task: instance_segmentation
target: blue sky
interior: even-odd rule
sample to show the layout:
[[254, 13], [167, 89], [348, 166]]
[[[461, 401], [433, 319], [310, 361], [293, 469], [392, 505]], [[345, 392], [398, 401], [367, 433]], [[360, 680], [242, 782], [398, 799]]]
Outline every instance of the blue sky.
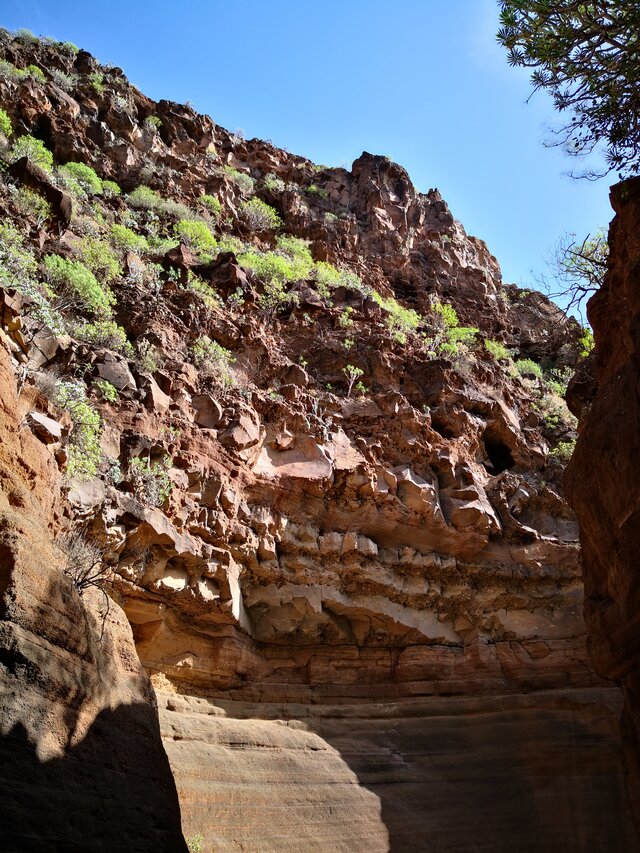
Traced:
[[437, 186], [468, 232], [485, 240], [502, 267], [505, 280], [531, 287], [533, 273], [544, 272], [546, 252], [565, 231], [582, 237], [611, 220], [607, 178], [594, 183], [565, 176], [566, 171], [580, 164], [560, 151], [542, 145], [557, 117], [546, 94], [536, 94], [529, 103], [528, 71], [509, 69], [504, 52], [495, 42], [499, 6], [495, 0], [291, 0], [192, 0], [178, 4], [164, 0], [92, 0], [26, 0], [9, 4], [4, 0], [0, 24], [10, 30], [22, 27], [85, 47], [103, 62], [121, 66], [131, 81], [151, 97], [190, 102], [229, 130], [239, 129], [327, 165], [349, 165], [363, 150], [388, 155], [406, 168], [421, 192]]

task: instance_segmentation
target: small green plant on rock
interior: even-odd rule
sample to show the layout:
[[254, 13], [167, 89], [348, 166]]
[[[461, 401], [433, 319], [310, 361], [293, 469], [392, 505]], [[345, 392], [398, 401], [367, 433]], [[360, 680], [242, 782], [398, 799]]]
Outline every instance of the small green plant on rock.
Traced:
[[11, 136], [12, 132], [12, 123], [10, 118], [6, 111], [0, 108], [0, 135], [6, 139]]
[[263, 180], [263, 185], [265, 189], [271, 192], [281, 193], [285, 191], [286, 187], [286, 182], [272, 173], [268, 173]]
[[200, 336], [194, 342], [191, 349], [194, 364], [204, 375], [212, 377], [216, 382], [224, 388], [229, 388], [235, 384], [235, 379], [232, 373], [231, 368], [235, 361], [229, 350], [206, 336]]
[[576, 440], [570, 440], [568, 441], [561, 441], [554, 449], [550, 451], [549, 456], [564, 465], [568, 463], [572, 456], [575, 449]]
[[144, 127], [155, 132], [159, 130], [162, 125], [162, 120], [158, 116], [154, 115], [149, 115], [144, 121]]
[[226, 165], [221, 168], [221, 173], [225, 175], [233, 181], [239, 188], [244, 195], [250, 195], [254, 192], [255, 182], [251, 176], [228, 165]]
[[347, 398], [350, 397], [355, 383], [365, 373], [362, 369], [350, 364], [349, 364], [341, 370], [345, 374], [348, 383]]
[[25, 313], [30, 313], [39, 324], [49, 327], [54, 334], [60, 334], [64, 332], [65, 325], [62, 317], [52, 304], [56, 294], [47, 284], [36, 281], [37, 263], [33, 253], [25, 247], [22, 235], [11, 223], [0, 224], [0, 287], [7, 289], [14, 289], [28, 300]]
[[172, 459], [166, 455], [162, 460], [151, 463], [150, 459], [139, 457], [132, 458], [129, 462], [128, 471], [128, 478], [132, 485], [135, 496], [143, 503], [152, 506], [162, 506], [172, 493], [173, 483], [168, 475], [172, 465]]
[[73, 426], [69, 438], [67, 449], [67, 457], [66, 476], [70, 479], [86, 480], [95, 477], [102, 459], [102, 452], [100, 447], [101, 425], [100, 417], [87, 400], [84, 387], [79, 383], [71, 381], [62, 381], [57, 384], [55, 403], [70, 414]]
[[89, 83], [96, 93], [100, 95], [104, 93], [105, 89], [104, 78], [103, 74], [99, 72], [95, 72], [88, 75], [88, 81]]
[[338, 321], [341, 327], [346, 328], [352, 327], [354, 322], [352, 317], [354, 310], [352, 307], [348, 306], [343, 309], [338, 317]]
[[137, 344], [137, 362], [142, 370], [151, 374], [155, 373], [162, 366], [162, 355], [159, 349], [147, 339], [142, 339]]
[[198, 203], [207, 210], [208, 213], [216, 220], [220, 217], [222, 210], [222, 204], [216, 197], [209, 194], [204, 194], [198, 199]]
[[120, 262], [109, 245], [104, 241], [94, 237], [86, 236], [78, 244], [76, 250], [81, 261], [103, 284], [107, 285], [120, 275], [121, 269]]
[[107, 179], [102, 181], [102, 185], [103, 193], [104, 197], [109, 199], [114, 198], [121, 195], [122, 191], [119, 185], [115, 182]]
[[484, 344], [486, 349], [496, 361], [511, 361], [512, 358], [511, 353], [506, 346], [498, 341], [490, 339], [485, 339]]
[[202, 843], [204, 839], [203, 834], [199, 834], [186, 839], [187, 846], [189, 853], [202, 853]]
[[36, 228], [40, 228], [51, 215], [51, 206], [47, 200], [38, 193], [24, 186], [20, 186], [16, 191], [14, 200], [18, 209], [22, 214], [36, 220]]
[[118, 400], [119, 394], [118, 389], [105, 379], [100, 378], [95, 380], [94, 385], [101, 395], [103, 399], [110, 403], [114, 403]]
[[145, 210], [155, 210], [162, 206], [163, 201], [161, 197], [156, 191], [145, 185], [140, 185], [131, 192], [127, 197], [129, 204], [134, 208]]
[[516, 360], [515, 365], [516, 369], [521, 376], [526, 377], [532, 377], [536, 379], [541, 379], [543, 375], [542, 368], [534, 360], [526, 358], [528, 359], [522, 359]]

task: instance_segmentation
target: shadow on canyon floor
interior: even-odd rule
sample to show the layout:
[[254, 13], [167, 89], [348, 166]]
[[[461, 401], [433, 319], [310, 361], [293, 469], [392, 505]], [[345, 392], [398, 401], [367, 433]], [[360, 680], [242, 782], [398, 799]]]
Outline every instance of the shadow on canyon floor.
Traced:
[[142, 702], [100, 712], [82, 742], [66, 751], [62, 757], [40, 761], [22, 725], [16, 725], [0, 742], [0, 849], [5, 853], [136, 853], [178, 853], [186, 850], [181, 830], [179, 806], [173, 777], [160, 741], [153, 709]]

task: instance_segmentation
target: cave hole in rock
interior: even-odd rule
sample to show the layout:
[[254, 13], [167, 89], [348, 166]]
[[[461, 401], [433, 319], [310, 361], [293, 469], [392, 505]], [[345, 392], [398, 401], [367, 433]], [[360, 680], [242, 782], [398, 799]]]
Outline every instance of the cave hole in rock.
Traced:
[[484, 443], [487, 460], [483, 463], [489, 472], [496, 475], [513, 467], [515, 462], [510, 449], [502, 440], [494, 436], [484, 434]]
[[418, 295], [417, 287], [414, 281], [398, 276], [391, 284], [394, 295], [397, 299], [412, 303], [417, 303]]

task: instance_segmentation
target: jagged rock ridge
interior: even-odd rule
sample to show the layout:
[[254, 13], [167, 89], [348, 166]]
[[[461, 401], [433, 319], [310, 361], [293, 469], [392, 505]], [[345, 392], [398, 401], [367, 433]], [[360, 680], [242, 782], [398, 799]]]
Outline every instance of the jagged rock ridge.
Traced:
[[[385, 158], [364, 154], [348, 170], [320, 167], [261, 141], [239, 139], [185, 105], [147, 100], [117, 69], [102, 69], [88, 53], [4, 36], [4, 57], [19, 70], [34, 64], [41, 74], [5, 73], [0, 82], [0, 103], [12, 121], [15, 136], [30, 133], [51, 149], [56, 164], [84, 163], [129, 195], [85, 190], [58, 167], [50, 173], [12, 155], [0, 200], [5, 217], [19, 225], [43, 276], [49, 255], [90, 263], [117, 298], [112, 314], [124, 337], [97, 340], [86, 333], [87, 307], [62, 307], [65, 332], [43, 330], [29, 294], [15, 286], [2, 289], [4, 343], [22, 380], [21, 414], [54, 463], [64, 468], [70, 423], [43, 376], [80, 377], [91, 406], [100, 414], [103, 459], [93, 479], [69, 481], [49, 525], [52, 534], [80, 523], [103, 549], [103, 564], [112, 573], [110, 592], [128, 617], [139, 658], [161, 694], [165, 739], [190, 833], [202, 829], [217, 849], [242, 849], [242, 827], [252, 820], [241, 806], [239, 823], [215, 821], [221, 805], [193, 784], [202, 768], [222, 786], [219, 744], [252, 736], [250, 724], [211, 733], [210, 718], [298, 717], [313, 701], [340, 718], [333, 705], [366, 703], [398, 701], [400, 718], [430, 717], [418, 702], [429, 696], [502, 696], [500, 711], [514, 714], [523, 693], [553, 691], [529, 703], [531, 732], [539, 714], [559, 728], [568, 702], [574, 722], [598, 740], [598, 771], [584, 783], [571, 768], [564, 771], [573, 811], [582, 802], [591, 839], [614, 839], [619, 849], [633, 849], [614, 758], [616, 693], [595, 675], [586, 657], [576, 525], [559, 488], [562, 467], [550, 450], [574, 429], [540, 372], [573, 366], [578, 359], [580, 328], [541, 295], [503, 286], [498, 264], [481, 241], [467, 236], [437, 191], [418, 194], [404, 169]], [[367, 816], [361, 832], [342, 819], [333, 838], [312, 832], [304, 849], [356, 849], [355, 832], [369, 849], [464, 849], [486, 837], [469, 816], [446, 838], [430, 830], [428, 797], [413, 806], [425, 818], [406, 828]], [[325, 794], [310, 787], [288, 816], [279, 816], [260, 850], [296, 850], [305, 807], [322, 811]], [[525, 795], [504, 811], [505, 844], [533, 850], [545, 833], [515, 826], [530, 803]], [[285, 745], [281, 729], [256, 724], [254, 731], [276, 751], [316, 749], [312, 737]], [[283, 224], [279, 229], [252, 222], [247, 203], [251, 194], [272, 207]], [[611, 825], [586, 818], [602, 792], [599, 779], [609, 780]], [[50, 204], [44, 220], [26, 208], [21, 188], [34, 190]], [[306, 263], [303, 277], [268, 275], [264, 263]], [[202, 697], [199, 723], [181, 718], [195, 707], [174, 695]], [[376, 803], [359, 787], [353, 806], [373, 816]], [[601, 722], [590, 719], [583, 691], [601, 703]], [[113, 225], [129, 229], [139, 242], [118, 245]], [[105, 282], [106, 250], [116, 255], [118, 271]], [[458, 327], [441, 321], [449, 302], [459, 317]], [[514, 370], [505, 346], [530, 363]], [[517, 735], [506, 746], [506, 761], [516, 762]], [[326, 766], [327, 779], [341, 775], [334, 755]], [[474, 791], [462, 813], [473, 814], [480, 794]], [[101, 243], [102, 268], [87, 252]], [[559, 811], [552, 835], [561, 830], [567, 813]], [[182, 222], [204, 223], [206, 238]], [[184, 726], [201, 734], [185, 743]], [[562, 849], [584, 850], [578, 837]], [[348, 374], [363, 384], [353, 395]], [[295, 786], [307, 776], [291, 771]]]

